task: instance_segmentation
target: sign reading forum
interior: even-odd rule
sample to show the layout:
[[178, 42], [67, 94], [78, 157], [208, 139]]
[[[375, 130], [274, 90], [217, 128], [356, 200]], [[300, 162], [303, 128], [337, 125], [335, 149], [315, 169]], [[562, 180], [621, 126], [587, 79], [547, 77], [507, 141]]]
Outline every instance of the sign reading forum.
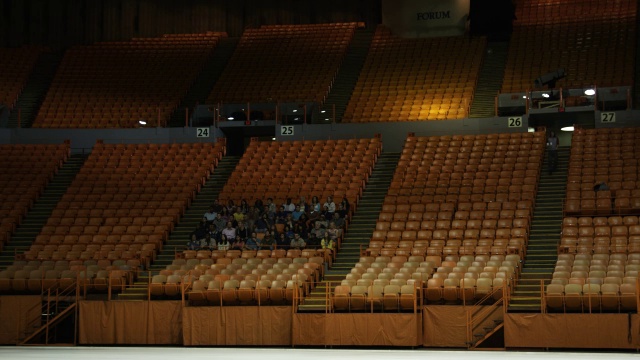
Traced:
[[389, 28], [397, 36], [410, 38], [425, 37], [458, 36], [464, 34], [469, 13], [470, 5], [470, 0], [382, 0], [382, 10], [383, 24]]

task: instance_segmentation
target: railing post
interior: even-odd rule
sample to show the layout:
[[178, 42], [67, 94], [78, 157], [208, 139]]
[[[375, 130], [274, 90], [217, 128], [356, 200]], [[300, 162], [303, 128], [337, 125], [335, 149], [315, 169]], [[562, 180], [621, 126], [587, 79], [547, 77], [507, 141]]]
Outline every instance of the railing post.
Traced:
[[17, 123], [17, 127], [20, 128], [21, 126], [21, 109], [19, 106], [17, 110], [18, 112], [17, 118], [18, 117]]
[[185, 107], [185, 125], [183, 126], [188, 127], [189, 110], [188, 107]]
[[51, 291], [52, 290], [48, 289], [47, 302], [47, 313], [46, 317], [45, 334], [45, 344], [49, 345], [48, 344], [49, 334], [49, 319], [51, 311], [50, 310], [50, 296]]

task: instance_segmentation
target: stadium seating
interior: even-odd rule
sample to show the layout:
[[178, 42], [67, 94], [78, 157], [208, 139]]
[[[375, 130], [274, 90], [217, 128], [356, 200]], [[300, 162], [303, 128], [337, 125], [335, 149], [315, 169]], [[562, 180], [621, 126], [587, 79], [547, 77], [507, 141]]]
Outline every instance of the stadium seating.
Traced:
[[[637, 283], [640, 270], [640, 228], [637, 214], [640, 213], [640, 185], [637, 180], [638, 174], [636, 160], [638, 152], [636, 144], [640, 135], [635, 128], [613, 128], [609, 129], [579, 129], [573, 134], [561, 238], [558, 248], [559, 255], [551, 282], [546, 289], [546, 304], [549, 311], [600, 312], [624, 312], [637, 310]], [[606, 189], [599, 189], [600, 184], [606, 184]]]
[[432, 137], [409, 137], [406, 142], [368, 250], [372, 254], [410, 251], [416, 255], [504, 255], [508, 253], [524, 254], [528, 235], [528, 231], [537, 188], [538, 175], [544, 149], [544, 138], [542, 133]]
[[202, 34], [186, 34], [166, 35], [156, 38], [138, 38], [123, 42], [108, 42], [85, 46], [77, 46], [67, 51], [43, 102], [33, 126], [45, 128], [97, 128], [138, 127], [140, 120], [146, 121], [146, 126], [164, 126], [171, 113], [177, 106], [214, 48], [220, 37], [225, 37], [226, 33], [204, 33]]
[[486, 42], [484, 38], [465, 38], [459, 37], [441, 38], [405, 39], [394, 36], [387, 27], [379, 25], [377, 29], [365, 63], [343, 118], [343, 122], [377, 122], [431, 120], [458, 119], [466, 117], [472, 100]]
[[23, 218], [49, 182], [70, 154], [69, 143], [57, 145], [0, 145], [0, 249], [10, 238], [14, 230], [21, 222]]
[[518, 277], [520, 262], [525, 254], [540, 168], [544, 151], [544, 133], [427, 137], [408, 137], [372, 237], [365, 255], [340, 286], [338, 310], [343, 310], [348, 303], [352, 311], [353, 286], [366, 286], [363, 293], [366, 299], [369, 293], [368, 286], [376, 285], [385, 286], [393, 279], [399, 280], [392, 285], [415, 285], [427, 303], [450, 303], [476, 301], [490, 294], [500, 299], [502, 286], [509, 284]]
[[[490, 299], [497, 300], [501, 298], [503, 285], [512, 281], [516, 276], [521, 257], [513, 255], [476, 256], [470, 255], [445, 257], [444, 262], [440, 256], [424, 256], [418, 255], [400, 256], [363, 256], [347, 276], [335, 289], [332, 295], [333, 309], [337, 311], [413, 310], [413, 303], [455, 303], [462, 302], [468, 304], [485, 299], [491, 294]], [[363, 307], [358, 305], [364, 301], [367, 305]]]
[[224, 153], [224, 143], [168, 144], [159, 145], [149, 144], [128, 145], [118, 144], [105, 144], [100, 142], [95, 145], [91, 154], [28, 251], [24, 255], [25, 260], [54, 261], [67, 261], [69, 266], [83, 266], [96, 265], [101, 269], [116, 265], [144, 267], [152, 260], [173, 227]]
[[357, 23], [334, 23], [332, 24], [286, 25], [264, 25], [259, 28], [245, 30], [239, 44], [230, 61], [208, 98], [208, 103], [287, 102], [324, 102], [356, 28]]
[[264, 201], [271, 196], [275, 204], [284, 204], [287, 198], [297, 199], [302, 195], [308, 200], [315, 196], [322, 200], [331, 195], [336, 202], [346, 197], [354, 209], [383, 146], [380, 138], [366, 139], [332, 140], [279, 142], [266, 142], [252, 141], [224, 187], [219, 197], [221, 201], [232, 200], [237, 204], [248, 195]]
[[549, 1], [543, 0], [518, 0], [516, 4], [516, 11], [507, 64], [502, 89], [503, 93], [518, 92], [532, 89], [534, 80], [542, 75], [561, 68], [566, 69], [566, 78], [558, 81], [555, 87], [576, 88], [596, 85], [600, 87], [629, 85], [633, 85], [635, 56], [636, 16], [637, 2], [632, 0], [605, 2], [594, 0]]
[[[324, 257], [314, 250], [300, 250], [248, 251], [215, 251], [208, 253], [214, 258], [203, 256], [202, 251], [190, 253], [186, 250], [184, 259], [177, 259], [159, 274], [167, 279], [172, 275], [178, 275], [190, 282], [184, 285], [192, 305], [258, 305], [292, 303], [294, 291], [298, 292], [297, 297], [303, 297], [313, 289], [321, 277], [324, 269]], [[163, 279], [158, 278], [152, 288], [152, 294], [158, 296], [168, 296], [166, 289], [160, 287]]]
[[39, 56], [45, 49], [38, 47], [22, 47], [13, 49], [5, 48], [0, 48], [0, 66], [3, 70], [3, 75], [0, 81], [0, 104], [4, 105], [9, 108], [13, 108], [19, 96], [22, 91], [31, 72]]
[[[638, 178], [637, 160], [640, 149], [638, 142], [640, 138], [640, 132], [634, 128], [614, 128], [612, 129], [593, 129], [581, 130], [574, 133], [572, 141], [565, 206], [565, 214], [569, 216], [590, 215], [608, 216], [613, 214], [624, 215], [640, 213], [640, 182]], [[608, 190], [596, 191], [595, 186], [606, 182]]]

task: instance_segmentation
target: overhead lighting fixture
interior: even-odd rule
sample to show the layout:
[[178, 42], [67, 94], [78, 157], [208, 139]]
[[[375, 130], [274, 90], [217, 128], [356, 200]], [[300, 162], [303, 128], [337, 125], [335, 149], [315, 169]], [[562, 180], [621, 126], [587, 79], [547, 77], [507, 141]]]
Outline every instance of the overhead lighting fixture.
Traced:
[[548, 98], [551, 96], [547, 93], [542, 93], [542, 97], [544, 98]]
[[230, 116], [226, 119], [229, 120], [231, 120], [229, 121], [234, 120], [234, 117]]
[[525, 95], [522, 96], [523, 99], [527, 99], [527, 96]]
[[139, 124], [142, 125], [146, 125], [147, 124], [146, 121], [142, 120], [139, 120]]
[[301, 119], [298, 117], [296, 117], [292, 120], [297, 121]]
[[293, 110], [291, 111], [295, 113], [299, 110], [295, 109]]
[[535, 128], [533, 127], [528, 127], [528, 132], [532, 133], [535, 132]]
[[326, 118], [323, 120], [328, 121], [330, 120], [330, 118]]
[[321, 110], [320, 113], [326, 113], [326, 110]]
[[276, 139], [276, 137], [273, 137], [272, 140], [275, 141]]
[[588, 96], [592, 96], [596, 93], [594, 89], [586, 89], [585, 91], [584, 89], [584, 94]]
[[574, 126], [565, 126], [567, 127], [563, 127], [562, 126], [561, 131], [572, 132], [574, 131]]

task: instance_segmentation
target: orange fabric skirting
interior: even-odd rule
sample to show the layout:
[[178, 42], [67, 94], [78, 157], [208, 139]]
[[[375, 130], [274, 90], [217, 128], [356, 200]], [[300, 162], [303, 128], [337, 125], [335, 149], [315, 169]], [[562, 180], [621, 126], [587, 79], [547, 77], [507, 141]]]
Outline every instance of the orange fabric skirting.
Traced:
[[260, 307], [242, 306], [228, 306], [226, 307], [185, 307], [183, 311], [183, 322], [184, 345], [191, 346], [218, 345], [245, 345], [268, 346], [291, 346], [291, 336], [292, 308], [288, 306], [264, 306]]
[[421, 329], [422, 331], [421, 317], [417, 314], [392, 314], [388, 313], [362, 314], [350, 313], [346, 314], [294, 314], [293, 323], [293, 345], [332, 345], [355, 346], [420, 346], [422, 341]]
[[467, 329], [466, 325], [467, 317], [467, 311], [477, 308], [470, 306], [465, 307], [459, 306], [438, 305], [436, 306], [427, 306], [423, 307], [423, 345], [426, 347], [442, 347], [467, 348]]
[[27, 337], [26, 329], [30, 328], [32, 332], [40, 327], [41, 323], [40, 319], [42, 306], [42, 296], [0, 296], [0, 344], [5, 345], [15, 345], [19, 341]]
[[509, 348], [523, 347], [528, 348], [594, 348], [625, 349], [640, 348], [640, 317], [636, 314], [507, 314], [505, 318], [505, 345]]
[[80, 301], [79, 306], [79, 344], [112, 344], [161, 345], [177, 345], [182, 344], [182, 305], [180, 301], [155, 301], [151, 302], [115, 301]]

